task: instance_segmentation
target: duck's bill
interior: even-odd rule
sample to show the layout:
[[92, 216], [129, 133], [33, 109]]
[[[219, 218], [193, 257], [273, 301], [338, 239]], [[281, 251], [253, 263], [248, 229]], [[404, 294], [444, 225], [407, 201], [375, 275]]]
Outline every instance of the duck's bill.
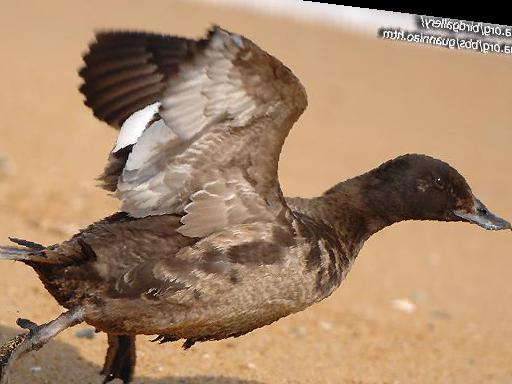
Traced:
[[472, 211], [468, 212], [460, 210], [454, 212], [455, 215], [467, 221], [478, 225], [488, 230], [495, 230], [512, 229], [511, 224], [507, 221], [495, 215], [485, 207], [486, 206], [477, 199], [474, 199], [474, 206]]

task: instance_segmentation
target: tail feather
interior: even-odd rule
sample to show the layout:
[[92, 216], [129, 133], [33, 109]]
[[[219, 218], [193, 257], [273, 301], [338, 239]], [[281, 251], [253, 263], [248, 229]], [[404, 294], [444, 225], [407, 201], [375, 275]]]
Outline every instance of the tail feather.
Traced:
[[9, 240], [21, 246], [35, 250], [40, 251], [44, 250], [46, 248], [44, 245], [30, 241], [22, 239], [11, 237], [9, 237]]
[[28, 260], [30, 255], [29, 251], [28, 250], [15, 247], [0, 246], [0, 259], [11, 260]]
[[0, 246], [0, 259], [6, 260], [27, 261], [36, 261], [43, 262], [47, 257], [44, 251], [46, 249], [43, 245], [29, 241], [21, 239], [13, 238], [8, 238], [13, 242], [19, 246]]

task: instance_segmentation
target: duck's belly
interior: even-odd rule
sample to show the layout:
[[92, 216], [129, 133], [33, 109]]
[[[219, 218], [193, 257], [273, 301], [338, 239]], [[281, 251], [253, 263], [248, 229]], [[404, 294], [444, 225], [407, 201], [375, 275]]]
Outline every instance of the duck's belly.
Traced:
[[279, 266], [275, 265], [259, 266], [239, 273], [240, 279], [231, 281], [216, 279], [212, 276], [204, 277], [203, 285], [196, 284], [197, 290], [191, 289], [180, 290], [170, 295], [151, 297], [144, 295], [133, 298], [121, 298], [107, 297], [100, 302], [92, 301], [87, 313], [86, 321], [104, 331], [133, 334], [159, 334], [182, 338], [202, 340], [211, 339], [219, 339], [243, 334], [273, 322], [289, 314], [302, 310], [319, 299], [313, 285], [316, 276], [300, 270], [300, 263], [294, 262]]
[[318, 300], [318, 293], [315, 286], [317, 278], [315, 271], [304, 271], [303, 262], [292, 255], [277, 263], [262, 265], [238, 265], [237, 279], [227, 276], [220, 277], [214, 273], [203, 276], [192, 289], [188, 288], [178, 289], [170, 294], [153, 295], [144, 287], [134, 295], [129, 292], [120, 292], [120, 283], [99, 279], [91, 270], [87, 274], [87, 269], [83, 265], [79, 267], [67, 267], [40, 275], [48, 291], [66, 308], [81, 306], [85, 308], [85, 321], [99, 330], [115, 334], [158, 334], [195, 340], [223, 339], [227, 337], [241, 335], [273, 322], [284, 316], [301, 310]]
[[119, 300], [100, 307], [90, 307], [87, 311], [86, 322], [100, 330], [110, 333], [127, 334], [156, 334], [163, 335], [176, 339], [182, 338], [196, 341], [215, 340], [239, 336], [258, 328], [270, 324], [283, 317], [306, 308], [309, 304], [292, 302], [288, 300], [278, 300], [249, 304], [242, 306], [227, 302], [199, 308], [181, 308], [175, 305], [162, 305], [138, 302], [131, 300]]

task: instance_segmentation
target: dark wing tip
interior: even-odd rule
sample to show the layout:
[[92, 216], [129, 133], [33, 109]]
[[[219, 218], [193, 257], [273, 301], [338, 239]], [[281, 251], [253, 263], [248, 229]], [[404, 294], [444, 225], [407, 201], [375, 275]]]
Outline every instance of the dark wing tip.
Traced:
[[82, 79], [82, 83], [79, 87], [79, 91], [85, 96], [85, 104], [92, 109], [95, 116], [105, 122], [118, 129], [130, 115], [150, 104], [159, 101], [165, 86], [166, 78], [177, 71], [178, 65], [188, 56], [195, 45], [195, 41], [180, 37], [139, 31], [98, 31], [95, 36], [95, 40], [90, 43], [88, 51], [83, 54], [84, 65], [78, 69], [78, 74]]

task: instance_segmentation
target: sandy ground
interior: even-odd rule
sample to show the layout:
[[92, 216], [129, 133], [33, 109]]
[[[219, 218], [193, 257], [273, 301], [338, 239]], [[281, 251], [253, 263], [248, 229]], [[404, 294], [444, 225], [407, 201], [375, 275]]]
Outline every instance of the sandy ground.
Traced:
[[[390, 158], [409, 152], [427, 153], [448, 161], [465, 175], [477, 196], [498, 214], [512, 219], [510, 146], [512, 138], [512, 63], [510, 58], [437, 49], [360, 37], [343, 31], [195, 4], [166, 1], [106, 1], [76, 2], [3, 2], [0, 14], [2, 57], [0, 64], [0, 153], [4, 159], [0, 181], [0, 239], [17, 236], [48, 244], [67, 239], [75, 230], [116, 210], [119, 203], [94, 186], [116, 134], [91, 116], [77, 91], [80, 56], [98, 28], [143, 29], [199, 37], [212, 22], [246, 35], [285, 62], [300, 77], [309, 94], [309, 107], [287, 140], [280, 165], [280, 177], [286, 195], [317, 195], [336, 182], [369, 169]], [[510, 232], [493, 233], [465, 224], [411, 222], [398, 224], [379, 233], [368, 242], [341, 288], [322, 303], [241, 338], [200, 344], [185, 352], [177, 345], [156, 345], [139, 336], [136, 382], [154, 384], [365, 383], [512, 383], [512, 261]], [[17, 364], [12, 383], [97, 383], [106, 346], [104, 334], [88, 340], [74, 335], [82, 326], [64, 332], [40, 351], [27, 356]], [[46, 292], [30, 268], [14, 262], [1, 262], [0, 267], [0, 333], [2, 341], [18, 332], [14, 321], [20, 316], [44, 323], [63, 311]], [[416, 308], [411, 314], [395, 309], [392, 300], [409, 299]]]

